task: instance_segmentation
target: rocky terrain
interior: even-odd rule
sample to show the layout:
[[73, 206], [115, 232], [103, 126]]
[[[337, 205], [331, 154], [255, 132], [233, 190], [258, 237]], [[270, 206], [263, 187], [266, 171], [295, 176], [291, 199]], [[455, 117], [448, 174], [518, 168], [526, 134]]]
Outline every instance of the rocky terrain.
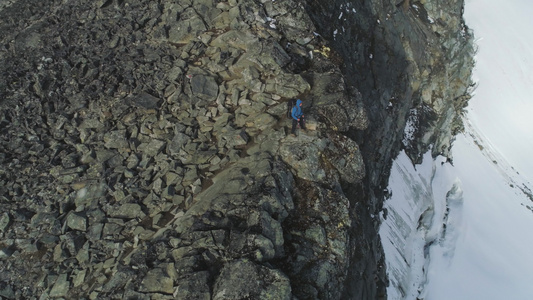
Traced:
[[[471, 61], [467, 33], [462, 22], [462, 1], [394, 5], [382, 0], [359, 4], [344, 1], [196, 0], [152, 1], [127, 0], [61, 1], [12, 0], [0, 5], [0, 235], [0, 297], [17, 299], [384, 299], [387, 282], [378, 230], [383, 188], [392, 159], [402, 146], [410, 150], [414, 159], [432, 144], [436, 153], [445, 153], [454, 132], [461, 127], [456, 118], [467, 99]], [[297, 97], [303, 100], [308, 130], [298, 130], [298, 137], [291, 136], [286, 102]], [[412, 134], [404, 129], [411, 121], [418, 130]]]

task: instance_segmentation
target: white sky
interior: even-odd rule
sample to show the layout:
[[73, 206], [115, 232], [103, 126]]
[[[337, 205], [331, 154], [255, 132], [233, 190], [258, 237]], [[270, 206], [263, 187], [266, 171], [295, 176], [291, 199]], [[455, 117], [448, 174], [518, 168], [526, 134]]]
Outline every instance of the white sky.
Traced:
[[468, 26], [473, 29], [477, 41], [478, 49], [474, 78], [478, 83], [474, 98], [470, 102], [468, 109], [468, 116], [477, 128], [499, 151], [515, 169], [527, 177], [528, 181], [533, 182], [533, 160], [531, 156], [533, 149], [533, 0], [509, 0], [505, 1], [491, 0], [466, 0], [465, 19]]

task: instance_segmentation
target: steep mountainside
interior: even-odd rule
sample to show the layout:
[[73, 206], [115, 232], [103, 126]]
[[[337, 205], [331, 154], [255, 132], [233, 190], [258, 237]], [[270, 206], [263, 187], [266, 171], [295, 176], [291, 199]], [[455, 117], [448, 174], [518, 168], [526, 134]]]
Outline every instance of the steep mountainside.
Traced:
[[[317, 31], [331, 43], [338, 56], [342, 59], [342, 71], [349, 89], [358, 89], [363, 96], [364, 108], [368, 115], [369, 125], [366, 130], [352, 131], [347, 134], [360, 145], [367, 172], [364, 182], [366, 207], [356, 213], [369, 225], [381, 210], [383, 200], [387, 195], [387, 186], [392, 160], [404, 148], [414, 163], [420, 162], [424, 153], [430, 148], [434, 156], [441, 154], [448, 157], [451, 142], [463, 126], [460, 117], [470, 97], [471, 73], [474, 64], [473, 55], [472, 34], [464, 23], [463, 16], [464, 1], [340, 1], [308, 1], [306, 8], [317, 27]], [[364, 236], [364, 240], [375, 246], [365, 253], [376, 255], [380, 251], [379, 238], [369, 229]], [[360, 288], [350, 283], [348, 290], [354, 298], [361, 299]], [[353, 277], [357, 278], [357, 267], [353, 267]]]
[[[461, 19], [462, 1], [393, 4], [376, 0], [362, 3], [305, 1], [202, 0], [144, 1], [137, 0], [63, 1], [17, 0], [0, 5], [0, 160], [0, 258], [0, 296], [10, 299], [31, 297], [113, 299], [384, 299], [386, 280], [381, 246], [377, 235], [383, 188], [392, 159], [402, 146], [415, 158], [432, 144], [435, 153], [445, 153], [453, 134], [460, 126], [456, 117], [466, 102], [471, 63], [469, 37]], [[303, 100], [308, 129], [291, 137], [286, 103], [295, 97]], [[413, 125], [414, 132], [404, 131], [407, 123]]]

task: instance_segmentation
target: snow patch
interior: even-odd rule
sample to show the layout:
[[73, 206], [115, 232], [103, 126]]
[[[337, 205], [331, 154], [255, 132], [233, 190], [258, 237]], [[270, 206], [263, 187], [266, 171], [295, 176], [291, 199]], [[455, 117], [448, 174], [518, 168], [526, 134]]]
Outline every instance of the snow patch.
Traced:
[[[425, 293], [425, 288], [427, 280], [426, 273], [429, 263], [429, 246], [444, 236], [450, 211], [447, 207], [445, 198], [447, 194], [453, 194], [452, 182], [447, 181], [443, 182], [442, 172], [445, 159], [441, 157], [434, 161], [431, 156], [430, 151], [424, 155], [422, 164], [414, 166], [403, 150], [393, 164], [389, 181], [388, 190], [392, 191], [391, 196], [384, 204], [384, 212], [381, 216], [382, 224], [379, 232], [385, 252], [387, 271], [391, 283], [387, 291], [390, 299], [416, 299]], [[453, 244], [449, 251], [453, 253]]]

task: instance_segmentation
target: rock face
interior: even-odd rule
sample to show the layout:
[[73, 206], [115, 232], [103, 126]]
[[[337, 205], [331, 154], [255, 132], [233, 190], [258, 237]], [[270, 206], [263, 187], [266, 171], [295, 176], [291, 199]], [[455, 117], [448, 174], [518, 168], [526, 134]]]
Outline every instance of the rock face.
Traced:
[[[343, 2], [243, 0], [105, 1], [55, 1], [15, 0], [0, 5], [0, 73], [0, 235], [0, 267], [0, 295], [5, 298], [180, 299], [372, 299], [385, 298], [386, 276], [377, 232], [381, 185], [392, 158], [403, 144], [415, 157], [432, 144], [436, 153], [444, 152], [457, 126], [457, 113], [466, 102], [469, 79], [468, 32], [460, 28], [462, 3], [433, 5], [431, 1], [396, 6], [372, 0], [361, 4]], [[292, 98], [302, 98], [309, 129], [289, 137], [291, 121], [287, 116], [287, 101]], [[419, 124], [413, 138], [400, 142], [407, 122]], [[350, 12], [348, 21], [331, 14], [341, 8]], [[334, 34], [332, 29], [344, 28], [347, 32]], [[422, 44], [421, 35], [430, 39]]]

